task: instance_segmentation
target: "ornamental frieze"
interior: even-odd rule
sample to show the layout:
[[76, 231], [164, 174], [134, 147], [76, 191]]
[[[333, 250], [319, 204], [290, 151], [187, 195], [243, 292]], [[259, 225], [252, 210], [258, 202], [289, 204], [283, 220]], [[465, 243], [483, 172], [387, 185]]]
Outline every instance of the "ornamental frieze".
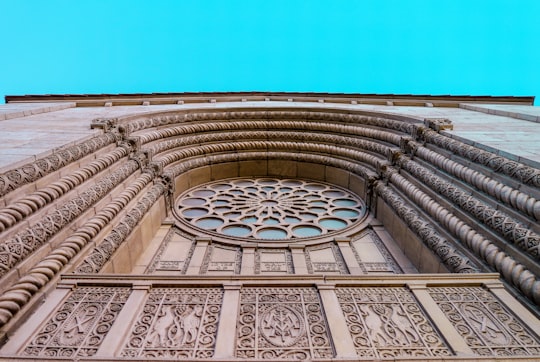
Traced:
[[244, 359], [290, 359], [301, 360], [333, 357], [334, 353], [328, 332], [327, 323], [321, 305], [317, 291], [312, 288], [242, 288], [240, 295], [240, 309], [237, 327], [236, 357]]

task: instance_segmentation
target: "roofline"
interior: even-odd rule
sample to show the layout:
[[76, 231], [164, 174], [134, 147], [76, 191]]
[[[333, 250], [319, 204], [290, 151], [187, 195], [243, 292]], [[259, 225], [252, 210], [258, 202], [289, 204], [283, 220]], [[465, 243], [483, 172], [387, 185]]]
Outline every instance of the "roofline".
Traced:
[[34, 95], [5, 95], [5, 103], [66, 102], [75, 102], [77, 106], [131, 105], [150, 104], [165, 104], [240, 101], [262, 101], [266, 100], [279, 101], [311, 101], [339, 103], [376, 104], [458, 107], [460, 103], [492, 103], [530, 105], [534, 104], [535, 96], [483, 96], [461, 95], [429, 95], [338, 93], [296, 92], [267, 92], [250, 91], [246, 92], [190, 92], [168, 93], [142, 93], [120, 94], [56, 94]]

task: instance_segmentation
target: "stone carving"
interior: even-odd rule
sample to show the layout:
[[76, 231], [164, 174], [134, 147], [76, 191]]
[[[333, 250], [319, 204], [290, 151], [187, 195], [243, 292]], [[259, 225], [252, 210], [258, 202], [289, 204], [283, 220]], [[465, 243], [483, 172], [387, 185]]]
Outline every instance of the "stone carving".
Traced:
[[90, 207], [106, 195], [116, 186], [134, 172], [138, 166], [136, 162], [129, 161], [113, 173], [105, 177], [75, 198], [67, 202], [32, 226], [18, 233], [12, 238], [0, 244], [0, 276], [6, 274], [9, 270], [42, 245], [64, 227], [74, 220]]
[[147, 212], [158, 199], [162, 195], [166, 192], [167, 186], [160, 182], [156, 182], [145, 194], [135, 206], [121, 220], [118, 225], [114, 227], [109, 235], [97, 246], [96, 246], [76, 270], [77, 273], [97, 273], [106, 263]]
[[[195, 243], [193, 241], [193, 236], [182, 231], [176, 227], [171, 227], [171, 228], [163, 240], [152, 260], [145, 271], [145, 274], [151, 274], [158, 270], [171, 270], [178, 271], [185, 274], [187, 268], [195, 247]], [[172, 239], [175, 234], [178, 234], [182, 236], [187, 240], [191, 240], [190, 248], [186, 254], [185, 260], [163, 260], [163, 255]]]
[[128, 150], [120, 147], [68, 175], [63, 177], [59, 180], [51, 183], [38, 191], [22, 197], [16, 201], [11, 203], [0, 211], [0, 232], [4, 231], [43, 208], [44, 206], [53, 202], [60, 197], [112, 165], [123, 157], [127, 156]]
[[[294, 274], [294, 268], [293, 264], [291, 251], [288, 249], [268, 248], [263, 249], [257, 249], [255, 252], [255, 274], [260, 274], [266, 272], [280, 272], [288, 274]], [[274, 256], [272, 261], [263, 260], [264, 258], [263, 254], [269, 254]]]
[[[366, 230], [352, 237], [351, 248], [360, 267], [364, 273], [375, 272], [385, 272], [402, 273], [402, 270], [389, 252], [384, 244], [377, 234], [372, 230]], [[355, 246], [354, 245], [355, 241], [362, 239], [367, 237], [373, 243], [384, 258], [386, 262], [371, 262], [361, 259]]]
[[452, 323], [467, 343], [476, 354], [487, 356], [514, 356], [531, 355], [536, 356], [540, 354], [540, 339], [499, 302], [491, 293], [479, 287], [469, 287], [465, 288], [428, 288], [429, 292], [439, 307]]
[[408, 141], [405, 147], [412, 154], [443, 170], [447, 173], [471, 185], [511, 207], [515, 208], [538, 221], [540, 218], [540, 201], [535, 199], [530, 195], [500, 182], [484, 174], [466, 166], [458, 163], [413, 141]]
[[440, 257], [443, 262], [452, 272], [465, 273], [477, 272], [478, 268], [472, 264], [470, 260], [453, 247], [450, 242], [441, 236], [430, 223], [425, 220], [415, 211], [407, 205], [404, 200], [393, 191], [390, 187], [386, 186], [381, 182], [376, 182], [375, 190], [382, 198], [386, 202], [392, 207], [399, 216], [424, 243]]
[[[384, 175], [412, 201], [416, 203], [432, 217], [441, 224], [445, 226], [447, 231], [454, 235], [462, 242], [476, 255], [502, 274], [503, 278], [523, 292], [528, 298], [538, 304], [540, 303], [540, 280], [530, 271], [525, 268], [522, 264], [518, 263], [504, 252], [487, 239], [448, 210], [444, 208], [394, 170], [387, 168]], [[392, 196], [394, 208], [403, 205], [404, 201], [398, 196]], [[388, 190], [381, 196], [392, 195], [393, 191]], [[402, 211], [405, 209], [396, 209], [396, 211]], [[406, 222], [411, 222], [407, 219], [402, 219]], [[410, 214], [411, 218], [415, 214]]]
[[0, 174], [0, 196], [3, 196], [12, 191], [26, 184], [37, 181], [40, 178], [60, 169], [65, 166], [110, 144], [114, 143], [117, 139], [113, 133], [108, 133], [90, 139], [86, 141], [67, 148], [61, 149], [46, 157], [39, 159], [34, 162], [28, 163], [19, 168], [11, 170], [3, 174]]
[[39, 331], [26, 346], [22, 352], [23, 355], [43, 358], [54, 357], [74, 358], [78, 356], [91, 356], [95, 354], [112, 325], [116, 317], [123, 307], [130, 293], [129, 288], [105, 287], [80, 287], [73, 292], [59, 309]]
[[427, 129], [423, 129], [422, 138], [426, 141], [449, 151], [462, 157], [464, 157], [474, 162], [488, 167], [496, 172], [509, 176], [528, 185], [540, 187], [540, 170], [534, 168], [484, 150], [478, 148], [439, 134], [437, 132]]
[[323, 313], [317, 292], [312, 288], [242, 288], [241, 295], [240, 314], [237, 327], [238, 338], [237, 340], [236, 357], [254, 359], [302, 359], [331, 358], [334, 354], [331, 346]]
[[479, 200], [470, 193], [434, 174], [425, 168], [405, 157], [401, 157], [398, 161], [398, 164], [436, 192], [446, 197], [453, 203], [502, 236], [507, 240], [513, 243], [536, 259], [540, 259], [540, 236], [530, 229], [528, 226], [516, 221], [504, 212], [498, 210]]
[[382, 358], [418, 357], [450, 356], [451, 352], [423, 312], [411, 293], [404, 288], [387, 287], [383, 288], [336, 288], [336, 293], [359, 357], [375, 359]]
[[143, 174], [115, 198], [112, 202], [100, 209], [98, 213], [87, 221], [54, 249], [42, 260], [33, 267], [13, 285], [7, 289], [0, 297], [0, 327], [8, 322], [33, 295], [50, 280], [54, 278], [71, 259], [74, 256], [109, 222], [152, 180], [149, 174]]
[[[229, 271], [234, 273], [232, 274], [240, 274], [241, 266], [242, 255], [242, 251], [240, 247], [234, 246], [223, 245], [218, 243], [214, 243], [207, 246], [207, 251], [203, 260], [200, 270], [200, 274], [205, 274], [209, 271]], [[234, 261], [225, 261], [219, 260], [219, 256], [223, 253], [219, 252], [222, 250], [230, 253], [234, 253]]]
[[125, 357], [136, 358], [209, 358], [213, 356], [217, 328], [223, 295], [223, 290], [216, 288], [184, 289], [160, 288], [151, 291], [141, 313], [121, 354]]
[[[129, 123], [125, 123], [118, 127], [119, 131], [124, 134], [130, 134], [134, 132], [156, 127], [194, 122], [208, 121], [208, 124], [217, 123], [222, 126], [230, 122], [211, 122], [214, 121], [224, 121], [244, 119], [251, 122], [261, 120], [270, 126], [274, 123], [280, 120], [286, 120], [291, 123], [306, 122], [308, 125], [307, 129], [316, 128], [316, 124], [328, 122], [341, 122], [346, 124], [361, 125], [368, 125], [403, 132], [409, 134], [413, 132], [414, 126], [411, 122], [380, 117], [376, 115], [363, 114], [360, 112], [353, 114], [307, 111], [270, 111], [247, 111], [188, 113], [180, 114], [176, 111], [171, 114], [152, 117], [135, 120], [131, 120], [126, 116]], [[144, 140], [144, 143], [163, 137], [163, 134], [158, 134], [154, 133]], [[123, 122], [123, 119], [119, 118], [118, 123]], [[392, 138], [389, 135], [385, 137]]]
[[[306, 263], [307, 269], [309, 274], [317, 273], [332, 272], [338, 272], [341, 274], [349, 274], [349, 272], [337, 245], [333, 243], [325, 243], [319, 245], [309, 246], [305, 248], [305, 253]], [[331, 256], [331, 260], [325, 261], [313, 261], [310, 252], [325, 250], [330, 251]]]

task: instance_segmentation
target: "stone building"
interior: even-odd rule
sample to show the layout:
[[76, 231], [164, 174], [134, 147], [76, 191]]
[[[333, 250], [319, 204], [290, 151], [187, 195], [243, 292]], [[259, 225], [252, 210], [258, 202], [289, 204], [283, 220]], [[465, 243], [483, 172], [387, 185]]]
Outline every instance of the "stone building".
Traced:
[[540, 109], [532, 106], [533, 97], [419, 96], [251, 92], [108, 95], [8, 96], [0, 111], [0, 360], [209, 360], [236, 361], [289, 359], [330, 361], [383, 360], [488, 360], [537, 361], [540, 357], [540, 244]]

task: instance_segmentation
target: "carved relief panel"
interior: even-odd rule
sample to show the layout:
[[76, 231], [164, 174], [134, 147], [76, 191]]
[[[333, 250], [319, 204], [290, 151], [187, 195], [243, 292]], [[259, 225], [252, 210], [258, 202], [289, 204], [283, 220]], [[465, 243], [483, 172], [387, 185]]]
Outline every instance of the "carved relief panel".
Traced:
[[167, 234], [152, 261], [146, 271], [147, 274], [169, 274], [172, 272], [180, 273], [184, 274], [188, 265], [195, 246], [193, 239], [191, 236], [173, 227]]
[[368, 230], [355, 237], [351, 241], [352, 248], [361, 269], [365, 273], [375, 273], [380, 272], [389, 273], [402, 273], [401, 269], [390, 254], [382, 241], [373, 230]]
[[208, 246], [206, 254], [201, 267], [201, 274], [240, 274], [242, 252], [239, 246], [229, 246], [217, 244], [213, 244]]
[[306, 247], [305, 252], [307, 267], [310, 274], [316, 273], [335, 274], [349, 274], [348, 270], [337, 245], [329, 243], [319, 245]]
[[129, 338], [121, 354], [125, 357], [152, 358], [208, 358], [213, 356], [214, 350], [217, 326], [222, 303], [223, 293], [222, 289], [214, 288], [186, 289], [158, 288], [151, 291], [145, 304], [144, 308], [132, 330]]
[[528, 330], [522, 323], [489, 292], [479, 287], [457, 288], [429, 288], [429, 292], [439, 307], [453, 324], [474, 352], [480, 355], [496, 355], [501, 356], [524, 355], [540, 355], [540, 341], [539, 336], [535, 336], [533, 332]]
[[336, 292], [357, 352], [359, 357], [364, 358], [424, 357], [441, 356], [449, 356], [451, 352], [423, 312], [411, 292], [404, 288], [388, 287], [386, 288], [336, 288]]
[[290, 250], [282, 248], [283, 249], [258, 249], [255, 254], [255, 274], [293, 274], [294, 272], [292, 258]]
[[45, 357], [59, 357], [74, 358], [78, 356], [91, 356], [95, 354], [111, 327], [116, 317], [123, 307], [130, 294], [130, 288], [104, 287], [81, 287], [70, 294], [68, 298], [25, 347], [21, 354], [26, 356]]
[[238, 339], [237, 337], [236, 357], [250, 359], [293, 359], [302, 360], [316, 358], [332, 358], [334, 354], [328, 334], [328, 329], [317, 291], [313, 288], [244, 288], [241, 292], [240, 309], [237, 329]]

